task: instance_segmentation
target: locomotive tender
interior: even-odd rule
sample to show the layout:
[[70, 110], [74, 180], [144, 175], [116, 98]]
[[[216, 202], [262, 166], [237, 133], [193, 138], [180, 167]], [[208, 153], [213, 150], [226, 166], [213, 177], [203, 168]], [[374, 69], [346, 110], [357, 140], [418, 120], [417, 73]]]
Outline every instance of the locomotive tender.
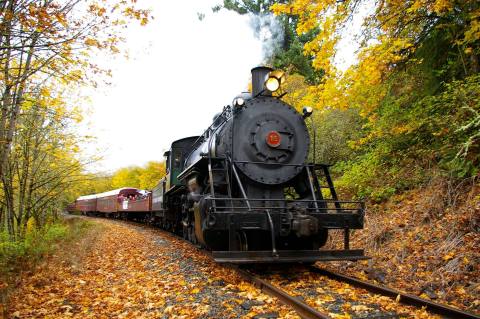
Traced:
[[[239, 95], [214, 118], [213, 122], [202, 135], [184, 138], [173, 142], [169, 151], [165, 152], [167, 174], [151, 192], [149, 212], [138, 213], [165, 229], [181, 235], [186, 239], [211, 251], [215, 261], [236, 263], [277, 262], [313, 262], [319, 260], [353, 260], [366, 258], [362, 249], [349, 249], [349, 230], [363, 228], [364, 202], [339, 201], [327, 165], [307, 162], [311, 139], [305, 122], [312, 112], [311, 108], [305, 107], [302, 115], [280, 99], [281, 94], [272, 95], [280, 90], [284, 73], [265, 67], [252, 68], [252, 92]], [[344, 250], [319, 250], [326, 244], [329, 229], [344, 229]]]

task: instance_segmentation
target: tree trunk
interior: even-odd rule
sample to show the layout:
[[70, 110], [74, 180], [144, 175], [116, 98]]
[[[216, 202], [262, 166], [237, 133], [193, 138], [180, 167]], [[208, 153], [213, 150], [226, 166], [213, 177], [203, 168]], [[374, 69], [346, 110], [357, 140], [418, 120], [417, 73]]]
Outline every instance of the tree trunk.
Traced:
[[[7, 159], [8, 157], [10, 146], [7, 142], [7, 120], [11, 106], [11, 90], [12, 88], [10, 76], [10, 66], [12, 50], [10, 47], [11, 43], [11, 32], [12, 24], [11, 17], [7, 17], [6, 13], [7, 11], [11, 12], [13, 17], [14, 0], [10, 2], [7, 10], [2, 10], [4, 14], [4, 19], [2, 25], [2, 40], [1, 44], [5, 46], [5, 54], [4, 59], [3, 72], [5, 87], [2, 97], [2, 105], [0, 125], [0, 142], [4, 145], [0, 145], [0, 180], [3, 180], [3, 176]], [[6, 6], [2, 3], [2, 9]]]

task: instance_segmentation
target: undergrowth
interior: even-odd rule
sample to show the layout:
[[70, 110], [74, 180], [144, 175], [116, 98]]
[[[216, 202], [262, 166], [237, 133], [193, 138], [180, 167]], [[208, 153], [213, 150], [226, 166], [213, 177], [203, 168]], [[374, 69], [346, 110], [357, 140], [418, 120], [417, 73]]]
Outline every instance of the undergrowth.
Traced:
[[[357, 277], [374, 281], [427, 298], [435, 300], [474, 312], [480, 312], [480, 253], [478, 249], [480, 242], [480, 178], [471, 178], [460, 180], [437, 177], [421, 187], [395, 195], [388, 200], [378, 204], [369, 203], [366, 215], [365, 228], [354, 232], [351, 239], [351, 247], [364, 248], [371, 260], [362, 262], [333, 263], [332, 267]], [[343, 247], [343, 233], [332, 232], [327, 248], [331, 249]]]
[[12, 241], [6, 232], [0, 232], [0, 278], [5, 282], [10, 281], [15, 273], [28, 269], [35, 265], [45, 257], [54, 252], [58, 249], [59, 245], [68, 243], [83, 235], [94, 223], [77, 218], [69, 218], [64, 220], [59, 220], [39, 229], [35, 227], [35, 223], [33, 219], [29, 220], [25, 237], [19, 240]]

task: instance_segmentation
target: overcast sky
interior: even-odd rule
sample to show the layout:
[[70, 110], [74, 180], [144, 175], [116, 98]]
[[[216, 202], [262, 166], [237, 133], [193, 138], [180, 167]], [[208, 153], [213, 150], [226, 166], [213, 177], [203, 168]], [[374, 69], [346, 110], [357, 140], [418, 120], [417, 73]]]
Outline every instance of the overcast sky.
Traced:
[[[214, 115], [232, 100], [235, 95], [246, 89], [251, 69], [262, 61], [262, 43], [255, 37], [246, 17], [224, 10], [213, 15], [211, 8], [219, 1], [168, 1], [149, 1], [154, 19], [146, 27], [130, 26], [126, 34], [126, 46], [129, 50], [129, 61], [119, 57], [113, 59], [100, 56], [98, 60], [104, 68], [112, 68], [111, 86], [100, 85], [94, 92], [88, 92], [89, 101], [84, 104], [90, 110], [85, 124], [89, 135], [97, 136], [97, 140], [89, 146], [89, 150], [98, 149], [105, 160], [94, 166], [94, 170], [112, 170], [131, 165], [142, 165], [151, 160], [163, 161], [163, 153], [175, 139], [201, 134], [209, 125]], [[198, 12], [207, 14], [201, 22], [197, 17]]]
[[[104, 159], [90, 168], [95, 171], [110, 171], [130, 165], [143, 165], [150, 160], [161, 161], [171, 142], [180, 138], [200, 134], [209, 126], [214, 115], [231, 102], [235, 95], [245, 90], [249, 81], [251, 68], [261, 64], [263, 57], [262, 42], [254, 36], [248, 17], [224, 10], [214, 14], [211, 9], [220, 0], [186, 1], [172, 1], [156, 0], [147, 2], [155, 18], [145, 27], [129, 25], [124, 46], [129, 50], [129, 60], [101, 56], [97, 59], [103, 67], [112, 70], [111, 86], [101, 85], [93, 91], [88, 90], [89, 101], [85, 101], [85, 107], [89, 112], [84, 128], [89, 134], [97, 137], [96, 141], [88, 146], [88, 152], [99, 152]], [[200, 22], [197, 13], [205, 13], [205, 18]]]

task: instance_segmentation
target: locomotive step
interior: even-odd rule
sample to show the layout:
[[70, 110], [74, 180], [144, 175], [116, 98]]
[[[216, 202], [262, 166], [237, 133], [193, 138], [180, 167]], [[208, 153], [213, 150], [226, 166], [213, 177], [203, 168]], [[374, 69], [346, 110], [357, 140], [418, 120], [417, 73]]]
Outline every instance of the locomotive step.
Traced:
[[346, 260], [359, 260], [370, 259], [370, 257], [364, 255], [364, 249], [355, 249], [353, 250], [280, 250], [276, 252], [268, 251], [212, 251], [212, 256], [216, 262], [221, 263], [245, 264], [248, 263], [281, 263], [304, 262], [309, 263], [319, 261]]

